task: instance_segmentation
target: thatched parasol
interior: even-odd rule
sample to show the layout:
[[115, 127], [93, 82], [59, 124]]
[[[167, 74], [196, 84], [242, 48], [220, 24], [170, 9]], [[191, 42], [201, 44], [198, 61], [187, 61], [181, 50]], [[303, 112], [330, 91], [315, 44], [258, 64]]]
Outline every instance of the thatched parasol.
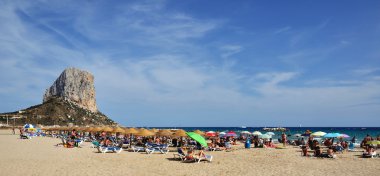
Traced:
[[135, 134], [140, 132], [134, 128], [127, 128], [125, 131], [126, 134]]
[[151, 129], [151, 131], [155, 133], [159, 132], [159, 130], [155, 128]]
[[134, 135], [141, 136], [152, 136], [156, 134], [146, 129], [140, 129], [138, 133], [137, 133]]
[[120, 127], [117, 127], [113, 129], [112, 132], [115, 133], [125, 133], [125, 130], [124, 129]]
[[204, 132], [201, 131], [197, 129], [198, 130], [192, 131], [195, 133], [202, 135], [204, 135]]
[[173, 133], [169, 130], [165, 129], [166, 130], [159, 130], [159, 132], [157, 132], [157, 135], [160, 136], [171, 136], [172, 134]]
[[187, 137], [186, 131], [185, 131], [181, 129], [176, 131], [175, 132], [173, 135], [173, 136], [178, 137]]
[[102, 131], [107, 132], [112, 132], [113, 130], [114, 129], [109, 126], [106, 126], [102, 128]]

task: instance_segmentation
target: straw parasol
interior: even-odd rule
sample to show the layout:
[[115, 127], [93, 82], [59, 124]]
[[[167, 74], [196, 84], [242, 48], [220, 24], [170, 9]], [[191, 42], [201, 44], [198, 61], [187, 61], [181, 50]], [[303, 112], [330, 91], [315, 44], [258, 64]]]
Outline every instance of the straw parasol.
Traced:
[[84, 131], [89, 132], [93, 132], [95, 127], [86, 127], [84, 130]]
[[107, 132], [113, 132], [114, 129], [109, 126], [106, 126], [102, 128], [102, 131]]
[[204, 135], [204, 132], [201, 131], [197, 129], [198, 130], [192, 131], [195, 133], [202, 135]]
[[178, 137], [187, 137], [186, 131], [185, 131], [181, 129], [180, 130], [176, 130], [173, 135], [173, 136]]
[[103, 129], [104, 128], [99, 126], [94, 128], [93, 128], [92, 132], [101, 132]]
[[152, 136], [156, 134], [146, 129], [140, 129], [138, 133], [134, 135], [141, 136]]
[[159, 132], [159, 130], [155, 128], [151, 129], [151, 131], [155, 133]]
[[159, 136], [171, 136], [172, 134], [173, 133], [169, 130], [165, 129], [163, 130], [158, 130], [160, 131], [156, 134]]
[[124, 129], [120, 127], [115, 127], [117, 128], [114, 128], [112, 132], [115, 133], [123, 133], [126, 131]]
[[127, 128], [125, 131], [126, 134], [135, 134], [139, 132], [139, 131], [134, 128]]

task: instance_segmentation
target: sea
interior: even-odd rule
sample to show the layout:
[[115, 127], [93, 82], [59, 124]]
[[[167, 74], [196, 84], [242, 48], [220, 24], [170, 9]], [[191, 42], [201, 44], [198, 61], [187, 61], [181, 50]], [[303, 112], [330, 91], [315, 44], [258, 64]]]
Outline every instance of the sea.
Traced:
[[[321, 131], [328, 133], [337, 133], [346, 134], [350, 136], [349, 138], [346, 138], [346, 140], [351, 140], [354, 136], [358, 142], [365, 138], [368, 134], [369, 135], [374, 138], [380, 136], [380, 127], [283, 127], [287, 129], [285, 133], [289, 136], [296, 134], [304, 134], [308, 129], [312, 132]], [[150, 129], [154, 128], [159, 129], [182, 129], [186, 131], [192, 131], [196, 130], [207, 131], [217, 131], [222, 132], [233, 131], [238, 134], [242, 131], [247, 131], [251, 132], [255, 131], [259, 131], [263, 134], [267, 132], [262, 129], [265, 127], [248, 127], [244, 128], [240, 127], [149, 127]], [[282, 132], [278, 132], [274, 131], [275, 135], [274, 134], [273, 139], [280, 138]]]

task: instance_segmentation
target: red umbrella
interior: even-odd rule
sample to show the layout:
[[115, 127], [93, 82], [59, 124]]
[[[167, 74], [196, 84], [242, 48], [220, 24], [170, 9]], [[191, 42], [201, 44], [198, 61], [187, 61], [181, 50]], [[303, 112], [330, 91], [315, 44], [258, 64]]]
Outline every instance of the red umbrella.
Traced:
[[205, 133], [206, 136], [211, 137], [215, 137], [216, 136], [216, 132], [212, 131], [209, 131]]
[[238, 136], [237, 135], [234, 131], [230, 131], [228, 132], [223, 136], [229, 137], [233, 136], [234, 137]]

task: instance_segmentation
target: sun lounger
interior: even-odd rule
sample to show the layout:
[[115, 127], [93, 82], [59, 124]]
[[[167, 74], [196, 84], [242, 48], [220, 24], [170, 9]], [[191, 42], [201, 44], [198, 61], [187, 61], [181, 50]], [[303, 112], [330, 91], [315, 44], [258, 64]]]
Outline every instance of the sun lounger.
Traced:
[[118, 147], [104, 147], [98, 146], [97, 148], [100, 154], [101, 153], [105, 153], [109, 152], [114, 153], [120, 153], [122, 150], [122, 148]]
[[147, 154], [151, 154], [155, 152], [158, 152], [163, 154], [167, 154], [169, 151], [168, 146], [166, 145], [159, 145], [159, 146], [147, 148], [145, 150]]
[[173, 154], [173, 156], [176, 160], [177, 157], [176, 156], [178, 156], [178, 158], [182, 160], [183, 161], [185, 159], [186, 155], [183, 151], [182, 148], [178, 147], [180, 148], [177, 148], [177, 151], [178, 153]]
[[202, 155], [198, 157], [197, 158], [197, 162], [199, 163], [201, 161], [205, 160], [209, 162], [211, 162], [213, 158], [213, 157], [214, 156], [210, 155], [204, 154], [206, 155]]
[[131, 150], [132, 148], [133, 152], [136, 152], [145, 151], [145, 148], [144, 147], [132, 146], [131, 145]]

